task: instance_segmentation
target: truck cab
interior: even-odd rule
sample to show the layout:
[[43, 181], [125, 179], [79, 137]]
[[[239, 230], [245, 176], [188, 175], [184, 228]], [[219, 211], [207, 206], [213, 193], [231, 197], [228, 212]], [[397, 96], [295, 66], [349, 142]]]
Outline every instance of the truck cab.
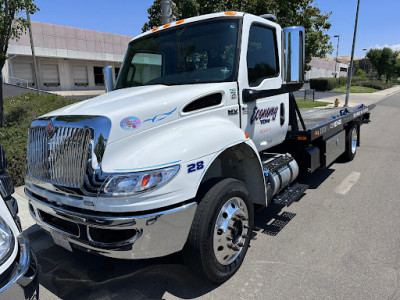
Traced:
[[[26, 194], [29, 199], [31, 214], [39, 225], [53, 236], [54, 242], [71, 251], [75, 248], [112, 257], [131, 259], [155, 257], [182, 251], [186, 263], [202, 276], [213, 282], [223, 282], [235, 273], [242, 263], [250, 241], [254, 219], [254, 204], [266, 206], [279, 194], [281, 199], [296, 196], [284, 191], [298, 176], [299, 167], [293, 156], [284, 152], [270, 153], [269, 149], [292, 144], [301, 134], [309, 134], [292, 149], [303, 150], [312, 163], [324, 148], [321, 135], [313, 145], [309, 129], [303, 128], [304, 132], [292, 131], [298, 127], [294, 100], [289, 97], [289, 93], [301, 87], [304, 76], [304, 28], [298, 27], [282, 28], [271, 20], [272, 16], [261, 17], [239, 12], [226, 12], [190, 18], [155, 28], [134, 38], [130, 43], [115, 85], [105, 71], [108, 94], [80, 102], [42, 116], [31, 124], [28, 141], [28, 172], [26, 178]], [[297, 187], [295, 194], [302, 194], [305, 188]], [[357, 117], [362, 121], [365, 111]]]

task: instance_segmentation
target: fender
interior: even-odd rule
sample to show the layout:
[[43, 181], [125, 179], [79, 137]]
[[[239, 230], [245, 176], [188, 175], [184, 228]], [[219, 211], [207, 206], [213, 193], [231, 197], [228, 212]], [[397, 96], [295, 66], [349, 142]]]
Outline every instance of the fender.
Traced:
[[229, 146], [215, 154], [210, 160], [203, 172], [200, 183], [197, 188], [200, 192], [201, 184], [202, 184], [213, 178], [235, 178], [245, 183], [251, 196], [253, 203], [264, 206], [268, 205], [266, 201], [266, 184], [261, 161], [255, 145], [253, 141], [248, 139], [244, 142]]

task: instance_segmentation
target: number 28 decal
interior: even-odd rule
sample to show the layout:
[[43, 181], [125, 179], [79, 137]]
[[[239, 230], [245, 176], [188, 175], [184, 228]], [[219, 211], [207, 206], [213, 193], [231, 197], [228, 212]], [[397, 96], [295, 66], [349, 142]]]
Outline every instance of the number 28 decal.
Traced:
[[188, 173], [190, 173], [200, 170], [204, 168], [204, 162], [202, 161], [198, 161], [198, 162], [191, 164], [187, 165], [187, 169]]

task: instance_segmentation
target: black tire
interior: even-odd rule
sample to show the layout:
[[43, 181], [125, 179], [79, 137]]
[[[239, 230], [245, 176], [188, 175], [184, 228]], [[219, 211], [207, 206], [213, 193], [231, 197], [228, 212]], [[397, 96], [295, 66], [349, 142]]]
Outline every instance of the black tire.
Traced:
[[347, 161], [352, 161], [356, 155], [357, 149], [359, 130], [358, 126], [356, 125], [352, 125], [346, 132], [346, 147], [345, 152], [343, 155], [344, 160]]
[[[206, 184], [205, 186], [206, 190], [200, 191], [200, 195], [199, 203], [183, 253], [184, 263], [200, 276], [213, 283], [221, 283], [229, 279], [240, 268], [248, 249], [254, 222], [254, 210], [250, 195], [244, 183], [235, 179], [229, 178], [223, 179], [208, 189]], [[217, 229], [216, 220], [220, 221], [228, 220], [225, 231], [221, 229], [223, 225]], [[227, 239], [234, 237], [231, 241]]]

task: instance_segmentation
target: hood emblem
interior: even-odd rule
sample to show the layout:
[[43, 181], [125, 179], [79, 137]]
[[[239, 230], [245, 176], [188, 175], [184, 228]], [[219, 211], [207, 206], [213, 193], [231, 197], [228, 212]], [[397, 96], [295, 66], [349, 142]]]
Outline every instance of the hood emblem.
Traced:
[[132, 116], [122, 119], [120, 123], [120, 127], [124, 130], [131, 131], [136, 129], [140, 127], [141, 123], [141, 121], [139, 118]]
[[55, 126], [54, 125], [54, 120], [52, 120], [54, 119], [50, 120], [46, 126], [46, 132], [49, 139], [51, 139], [53, 136], [56, 130]]

